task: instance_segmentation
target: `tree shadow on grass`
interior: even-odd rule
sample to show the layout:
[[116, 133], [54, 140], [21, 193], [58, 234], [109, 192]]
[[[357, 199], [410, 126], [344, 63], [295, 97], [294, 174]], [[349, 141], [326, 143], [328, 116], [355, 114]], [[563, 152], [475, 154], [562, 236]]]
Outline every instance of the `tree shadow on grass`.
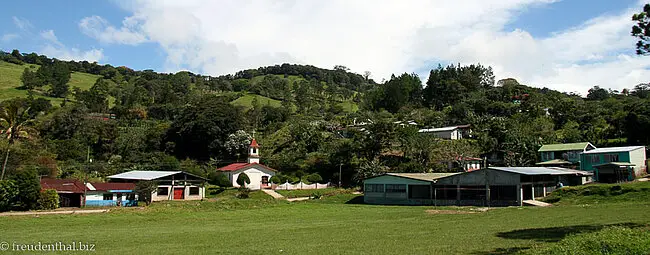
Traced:
[[[648, 227], [648, 225], [633, 223], [622, 223], [620, 224], [585, 225], [579, 225], [560, 227], [541, 228], [521, 229], [505, 232], [501, 232], [496, 234], [497, 237], [508, 239], [513, 239], [534, 240], [540, 242], [557, 242], [569, 235], [588, 233], [598, 231], [606, 227], [615, 226], [619, 226], [631, 228]], [[473, 252], [473, 254], [514, 254], [524, 250], [530, 249], [532, 247], [511, 247], [509, 248], [500, 248], [490, 251]]]
[[364, 196], [362, 195], [354, 197], [350, 200], [346, 201], [345, 204], [365, 204], [364, 200]]
[[556, 242], [561, 240], [568, 235], [586, 233], [598, 231], [606, 227], [613, 226], [621, 226], [631, 228], [635, 228], [645, 226], [637, 223], [622, 223], [620, 224], [594, 225], [578, 225], [561, 227], [541, 228], [522, 229], [497, 233], [496, 236], [507, 239], [522, 239], [533, 240], [543, 242]]

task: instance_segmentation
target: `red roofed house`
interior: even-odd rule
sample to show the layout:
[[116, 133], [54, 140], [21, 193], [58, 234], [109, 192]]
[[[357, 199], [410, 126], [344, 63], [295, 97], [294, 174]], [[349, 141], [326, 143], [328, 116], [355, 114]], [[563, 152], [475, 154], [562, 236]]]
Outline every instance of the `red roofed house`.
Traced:
[[40, 182], [42, 190], [51, 189], [55, 190], [59, 196], [59, 207], [81, 207], [84, 193], [84, 187], [83, 183], [77, 180], [67, 179], [60, 179], [42, 178]]
[[86, 198], [85, 203], [86, 206], [131, 206], [137, 204], [134, 192], [135, 187], [135, 183], [87, 183], [85, 187], [81, 181], [72, 179], [59, 179], [44, 178], [40, 180], [42, 190], [51, 189], [55, 190], [59, 196], [59, 207], [81, 207], [84, 203], [84, 193]]
[[260, 147], [255, 139], [253, 139], [249, 147], [249, 155], [247, 163], [234, 163], [218, 169], [216, 170], [225, 174], [231, 182], [234, 187], [239, 187], [236, 181], [240, 173], [246, 173], [250, 180], [250, 184], [246, 185], [249, 189], [255, 189], [270, 188], [270, 178], [275, 175], [277, 171], [269, 167], [259, 163], [260, 156], [259, 155], [259, 147]]

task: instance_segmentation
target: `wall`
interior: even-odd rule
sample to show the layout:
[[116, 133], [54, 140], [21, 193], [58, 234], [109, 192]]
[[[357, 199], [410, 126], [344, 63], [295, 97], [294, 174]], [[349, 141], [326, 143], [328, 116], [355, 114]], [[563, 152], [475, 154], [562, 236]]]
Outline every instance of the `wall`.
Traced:
[[[190, 185], [184, 186], [180, 185], [178, 186], [174, 186], [174, 188], [180, 188], [184, 187], [184, 199], [182, 200], [202, 200], [205, 196], [205, 189], [206, 188], [195, 185]], [[173, 194], [173, 190], [171, 189], [172, 185], [158, 185], [158, 187], [153, 193], [152, 196], [152, 201], [158, 201], [173, 200], [172, 198]], [[199, 195], [189, 195], [189, 191], [190, 187], [198, 187], [199, 189]], [[158, 188], [168, 188], [168, 195], [159, 195], [157, 194]]]
[[[117, 193], [113, 193], [100, 191], [87, 191], [86, 198], [86, 206], [117, 206], [118, 197]], [[121, 193], [122, 198], [121, 206], [130, 206], [135, 205], [135, 201], [128, 200], [127, 197], [129, 193]], [[113, 194], [113, 200], [104, 200], [103, 195], [105, 194]]]
[[[377, 184], [384, 185], [384, 193], [370, 193], [364, 194], [364, 202], [370, 204], [431, 204], [433, 200], [428, 200], [408, 199], [408, 185], [430, 185], [431, 182], [412, 179], [388, 175], [381, 176], [365, 180], [364, 183], [364, 188], [366, 184]], [[386, 193], [386, 185], [390, 184], [401, 184], [406, 185], [406, 193]]]
[[243, 172], [249, 177], [250, 183], [246, 187], [250, 189], [255, 190], [261, 189], [262, 185], [262, 176], [267, 176], [270, 182], [271, 177], [275, 175], [275, 172], [267, 170], [263, 168], [254, 167], [249, 168], [244, 170], [239, 170], [234, 172], [230, 174], [230, 179], [232, 182], [233, 187], [241, 187], [237, 183], [237, 179], [240, 173]]

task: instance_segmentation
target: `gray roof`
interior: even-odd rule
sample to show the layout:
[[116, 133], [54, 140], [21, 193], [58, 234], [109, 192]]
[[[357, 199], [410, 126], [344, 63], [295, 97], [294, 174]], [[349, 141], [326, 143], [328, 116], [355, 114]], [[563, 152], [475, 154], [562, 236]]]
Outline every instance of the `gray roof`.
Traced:
[[130, 172], [126, 172], [110, 176], [108, 178], [113, 179], [117, 179], [138, 180], [151, 180], [158, 179], [164, 177], [170, 176], [175, 174], [182, 173], [182, 171], [128, 171]]
[[570, 175], [574, 174], [583, 175], [593, 175], [592, 173], [588, 172], [569, 169], [556, 167], [489, 167], [489, 169], [510, 172], [525, 175]]
[[627, 152], [639, 149], [643, 149], [646, 147], [644, 146], [629, 146], [625, 147], [617, 147], [599, 148], [588, 151], [582, 153], [585, 154], [589, 154], [604, 153], [623, 152]]
[[426, 181], [431, 181], [442, 178], [457, 174], [459, 173], [386, 173], [386, 175], [401, 177], [406, 178], [419, 180]]

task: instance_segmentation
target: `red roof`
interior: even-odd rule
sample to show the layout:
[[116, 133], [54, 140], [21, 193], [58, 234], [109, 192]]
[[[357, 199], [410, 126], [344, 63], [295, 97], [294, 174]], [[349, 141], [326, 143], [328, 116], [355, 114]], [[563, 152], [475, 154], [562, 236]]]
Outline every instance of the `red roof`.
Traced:
[[120, 190], [134, 190], [136, 185], [134, 184], [136, 183], [91, 183], [95, 188], [98, 191]]
[[257, 148], [259, 148], [259, 146], [256, 140], [253, 138], [253, 140], [251, 142], [250, 147]]
[[83, 183], [77, 180], [71, 179], [57, 179], [43, 178], [40, 182], [42, 190], [49, 189], [53, 189], [57, 191], [57, 193], [84, 193], [84, 187]]
[[231, 164], [221, 168], [218, 168], [217, 171], [235, 171], [246, 168], [257, 166], [259, 166], [265, 169], [272, 171], [277, 172], [276, 170], [262, 164], [256, 163], [234, 163], [232, 164]]

